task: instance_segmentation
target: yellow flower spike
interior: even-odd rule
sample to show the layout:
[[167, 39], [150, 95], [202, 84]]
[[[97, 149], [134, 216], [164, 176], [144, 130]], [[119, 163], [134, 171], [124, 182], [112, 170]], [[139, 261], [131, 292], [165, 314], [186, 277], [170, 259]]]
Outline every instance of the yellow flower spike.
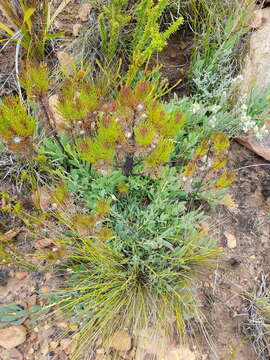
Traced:
[[224, 133], [220, 132], [215, 132], [211, 137], [212, 142], [213, 140], [214, 149], [219, 153], [223, 153], [230, 145], [229, 137]]
[[231, 171], [225, 171], [219, 178], [216, 182], [215, 185], [217, 188], [225, 188], [231, 185], [235, 180], [236, 176], [235, 172]]
[[195, 159], [198, 159], [202, 157], [208, 153], [210, 145], [208, 141], [209, 140], [205, 140], [203, 141], [198, 145], [195, 155]]
[[212, 168], [215, 172], [216, 171], [224, 167], [227, 163], [228, 159], [226, 157], [222, 156], [218, 156], [214, 159], [214, 163]]
[[194, 173], [196, 169], [195, 163], [191, 161], [192, 162], [190, 162], [185, 166], [184, 175], [188, 177], [191, 177]]

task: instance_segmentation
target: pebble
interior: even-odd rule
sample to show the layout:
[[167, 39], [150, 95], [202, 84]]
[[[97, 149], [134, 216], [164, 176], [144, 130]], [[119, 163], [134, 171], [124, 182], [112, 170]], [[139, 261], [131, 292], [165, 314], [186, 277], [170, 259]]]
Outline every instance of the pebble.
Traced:
[[15, 278], [19, 280], [23, 280], [28, 276], [28, 272], [16, 272], [15, 277], [17, 277]]
[[25, 327], [21, 325], [17, 326], [12, 326], [1, 329], [0, 330], [0, 346], [1, 346], [8, 350], [12, 349], [16, 347], [24, 342], [26, 338], [26, 329]]
[[130, 336], [127, 330], [118, 330], [113, 336], [111, 340], [111, 347], [118, 351], [121, 351], [126, 352], [130, 350], [132, 345], [132, 341]]
[[75, 37], [79, 36], [82, 26], [81, 24], [74, 24], [73, 27], [73, 34]]
[[87, 3], [82, 3], [78, 11], [78, 15], [81, 20], [82, 21], [84, 22], [88, 20], [89, 18], [90, 13], [92, 9], [91, 5]]
[[236, 237], [232, 234], [228, 232], [225, 231], [224, 234], [227, 240], [227, 244], [228, 248], [232, 248], [231, 249], [236, 247], [237, 245]]
[[18, 350], [14, 348], [15, 349], [7, 350], [2, 351], [0, 356], [1, 360], [23, 360], [23, 355]]

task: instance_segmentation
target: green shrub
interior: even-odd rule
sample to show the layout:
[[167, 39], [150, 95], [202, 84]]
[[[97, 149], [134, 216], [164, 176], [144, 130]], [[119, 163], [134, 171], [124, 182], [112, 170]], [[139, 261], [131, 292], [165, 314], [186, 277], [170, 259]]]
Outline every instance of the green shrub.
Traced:
[[26, 310], [21, 307], [21, 306], [15, 304], [12, 304], [8, 305], [0, 305], [0, 328], [9, 327], [7, 326], [16, 325], [20, 325], [24, 323], [26, 319], [31, 318], [30, 324], [33, 323], [33, 318], [36, 314], [38, 312], [41, 310], [41, 307], [38, 305], [31, 306], [30, 308]]
[[86, 61], [95, 64], [96, 60], [101, 58], [103, 67], [113, 76], [116, 70], [114, 64], [118, 63], [117, 59], [122, 59], [124, 67], [128, 66], [129, 70], [125, 79], [129, 85], [136, 77], [139, 71], [144, 68], [153, 54], [162, 50], [166, 45], [171, 34], [178, 30], [183, 21], [182, 16], [175, 17], [171, 23], [163, 30], [160, 29], [161, 18], [171, 1], [166, 0], [139, 0], [134, 2], [130, 2], [126, 0], [109, 0], [102, 8], [97, 18], [93, 20], [91, 27], [84, 32], [74, 43], [72, 47], [72, 52], [77, 61]]
[[[78, 347], [72, 358], [80, 359], [83, 353], [94, 351], [97, 341], [109, 347], [111, 338], [117, 330], [128, 327], [134, 337], [135, 343], [140, 340], [140, 329], [156, 328], [157, 333], [163, 331], [169, 336], [174, 330], [182, 342], [186, 335], [186, 322], [194, 318], [203, 326], [203, 318], [200, 312], [197, 296], [198, 278], [214, 261], [220, 251], [199, 224], [205, 217], [199, 210], [190, 210], [189, 197], [182, 187], [175, 168], [166, 167], [162, 178], [154, 180], [143, 177], [131, 177], [123, 179], [121, 173], [112, 195], [104, 186], [104, 182], [100, 184], [100, 190], [105, 192], [105, 197], [96, 201], [90, 212], [82, 212], [78, 206], [72, 202], [65, 186], [59, 184], [56, 188], [49, 191], [46, 196], [51, 205], [44, 209], [39, 208], [39, 215], [28, 213], [18, 204], [13, 204], [6, 197], [6, 208], [22, 218], [31, 229], [31, 234], [38, 233], [38, 237], [49, 232], [53, 244], [51, 249], [43, 250], [40, 256], [57, 263], [61, 262], [61, 271], [66, 274], [67, 282], [63, 288], [52, 294], [52, 301], [45, 310], [57, 308], [78, 324], [80, 334]], [[91, 196], [99, 196], [95, 191], [95, 182], [89, 179], [93, 187]], [[55, 231], [52, 225], [51, 218], [55, 221]]]
[[192, 93], [197, 99], [209, 105], [218, 104], [230, 89], [232, 80], [239, 70], [241, 62], [241, 58], [239, 58], [239, 48], [243, 42], [243, 37], [247, 34], [250, 29], [248, 23], [250, 16], [250, 8], [253, 2], [247, 1], [243, 1], [243, 3], [227, 2], [218, 2], [210, 0], [204, 0], [198, 7], [195, 13], [195, 17], [192, 21], [197, 34], [195, 41], [196, 46], [193, 53], [189, 77], [191, 81]]
[[33, 141], [36, 129], [36, 121], [34, 117], [29, 115], [27, 110], [20, 102], [19, 98], [15, 96], [7, 97], [0, 106], [0, 135], [3, 142], [7, 148], [13, 151], [21, 153], [27, 156], [33, 156], [34, 152]]

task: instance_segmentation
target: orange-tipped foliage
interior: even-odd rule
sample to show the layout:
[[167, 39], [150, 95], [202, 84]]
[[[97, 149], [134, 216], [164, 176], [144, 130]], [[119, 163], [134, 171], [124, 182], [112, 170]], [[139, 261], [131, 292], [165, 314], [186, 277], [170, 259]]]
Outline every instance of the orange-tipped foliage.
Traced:
[[9, 149], [27, 157], [32, 155], [35, 153], [34, 150], [33, 138], [35, 134], [36, 126], [36, 122], [34, 118], [30, 115], [29, 115], [27, 110], [20, 101], [19, 97], [15, 96], [6, 97], [0, 107], [0, 137], [4, 143]]

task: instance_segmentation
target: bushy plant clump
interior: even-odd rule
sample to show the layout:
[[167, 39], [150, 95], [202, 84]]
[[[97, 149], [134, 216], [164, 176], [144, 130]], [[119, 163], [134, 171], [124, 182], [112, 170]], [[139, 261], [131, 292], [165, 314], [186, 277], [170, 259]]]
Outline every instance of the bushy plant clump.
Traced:
[[213, 0], [202, 1], [200, 7], [193, 3], [193, 7], [196, 9], [193, 21], [194, 30], [196, 30], [196, 46], [192, 55], [192, 59], [189, 76], [191, 83], [192, 93], [194, 97], [208, 105], [218, 104], [224, 98], [231, 87], [234, 78], [239, 71], [241, 63], [241, 59], [239, 55], [239, 48], [244, 52], [243, 39], [248, 33], [250, 29], [248, 24], [251, 14], [252, 1], [246, 0], [239, 3], [229, 2], [220, 3]]
[[[98, 342], [110, 348], [110, 341], [117, 330], [128, 328], [137, 343], [142, 329], [156, 328], [156, 333], [177, 334], [180, 342], [185, 338], [187, 321], [193, 317], [204, 327], [196, 291], [200, 284], [199, 277], [215, 260], [220, 251], [201, 223], [206, 217], [200, 205], [207, 203], [225, 205], [233, 202], [224, 192], [234, 179], [236, 174], [226, 170], [227, 156], [230, 143], [229, 136], [237, 132], [240, 114], [235, 111], [230, 97], [225, 99], [214, 91], [217, 82], [203, 94], [199, 93], [204, 86], [198, 86], [194, 98], [175, 99], [166, 105], [160, 100], [169, 90], [166, 84], [159, 79], [158, 68], [148, 69], [150, 56], [164, 48], [169, 37], [182, 24], [182, 18], [178, 18], [163, 32], [160, 28], [160, 19], [170, 3], [166, 0], [143, 0], [133, 3], [131, 8], [126, 0], [116, 1], [112, 0], [105, 5], [98, 22], [102, 51], [98, 64], [103, 74], [102, 80], [94, 77], [89, 81], [89, 73], [82, 68], [66, 75], [65, 79], [58, 87], [58, 101], [56, 108], [61, 120], [62, 136], [58, 134], [59, 125], [49, 106], [49, 71], [44, 64], [29, 63], [21, 80], [27, 99], [23, 105], [17, 97], [8, 97], [0, 107], [0, 138], [8, 149], [35, 162], [39, 158], [44, 163], [47, 158], [50, 173], [59, 180], [57, 184], [48, 186], [35, 186], [31, 199], [33, 208], [29, 210], [22, 203], [3, 193], [3, 211], [10, 212], [23, 220], [33, 236], [37, 234], [49, 240], [47, 248], [37, 251], [35, 255], [59, 266], [67, 279], [62, 288], [54, 293], [45, 311], [58, 308], [79, 325], [80, 338], [73, 359], [81, 359], [82, 353], [94, 352]], [[31, 256], [23, 260], [14, 247], [5, 250], [3, 245], [0, 249], [1, 260], [31, 268]], [[123, 68], [121, 60], [116, 70], [112, 65], [117, 55], [117, 48], [123, 37], [129, 45]], [[245, 115], [255, 117], [258, 124], [266, 118], [255, 101], [245, 111]], [[41, 143], [39, 135], [44, 133], [45, 138]], [[218, 57], [210, 70], [214, 72]], [[129, 25], [134, 32], [125, 32]], [[199, 78], [194, 67], [195, 80]]]
[[13, 96], [5, 99], [3, 103], [0, 106], [0, 131], [2, 140], [7, 147], [12, 151], [21, 152], [28, 156], [31, 155], [33, 156], [34, 149], [33, 148], [33, 143], [36, 127], [36, 119], [28, 113], [27, 109], [21, 104], [19, 97]]
[[[192, 207], [190, 200], [199, 198], [200, 173], [196, 173], [196, 180], [189, 191], [184, 190], [182, 174], [190, 178], [203, 164], [203, 157], [213, 153], [224, 157], [229, 145], [229, 138], [219, 131], [212, 139], [200, 142], [192, 163], [193, 172], [189, 172], [190, 165], [184, 160], [178, 171], [170, 162], [176, 151], [176, 137], [180, 135], [185, 124], [185, 112], [167, 109], [157, 98], [164, 93], [164, 87], [159, 85], [158, 80], [141, 79], [131, 87], [127, 85], [115, 90], [114, 96], [109, 96], [99, 86], [84, 80], [79, 71], [64, 83], [59, 97], [58, 110], [63, 118], [66, 143], [59, 136], [55, 142], [68, 164], [70, 174], [60, 169], [56, 172], [68, 186], [76, 184], [74, 172], [81, 173], [88, 186], [84, 191], [76, 185], [72, 190], [86, 202], [90, 211], [80, 209], [79, 202], [72, 204], [68, 188], [61, 183], [53, 190], [38, 189], [31, 199], [39, 210], [39, 216], [29, 214], [20, 203], [15, 204], [7, 197], [5, 201], [5, 208], [21, 218], [34, 233], [42, 224], [46, 235], [52, 239], [53, 248], [39, 254], [52, 262], [60, 262], [70, 281], [64, 291], [56, 294], [58, 306], [79, 321], [81, 337], [75, 357], [80, 358], [80, 353], [94, 348], [96, 341], [101, 338], [103, 342], [111, 338], [116, 331], [124, 327], [129, 327], [137, 340], [137, 329], [155, 327], [158, 331], [165, 330], [168, 334], [175, 328], [180, 339], [185, 335], [185, 321], [194, 316], [201, 322], [195, 288], [196, 274], [201, 273], [206, 265], [211, 264], [218, 252], [214, 243], [200, 227], [199, 222], [203, 217], [200, 211]], [[29, 98], [41, 106], [40, 116], [45, 116], [39, 124], [48, 121], [56, 134], [53, 122], [44, 107], [48, 101], [46, 91], [48, 84], [45, 69], [32, 68], [30, 75], [31, 82], [23, 82]], [[218, 167], [207, 169], [207, 174], [215, 171], [216, 183], [212, 182], [216, 192], [230, 184], [234, 178], [223, 173], [225, 162], [221, 161]], [[19, 255], [13, 251], [10, 260], [17, 262]], [[38, 143], [33, 142], [33, 147], [39, 152]], [[51, 220], [56, 223], [54, 231]]]
[[[31, 228], [32, 234], [38, 230], [38, 236], [41, 236], [40, 228], [42, 224], [42, 233], [49, 234], [52, 242], [51, 248], [43, 250], [38, 255], [55, 263], [60, 261], [62, 270], [66, 274], [68, 281], [63, 290], [56, 291], [52, 298], [53, 304], [66, 313], [71, 319], [79, 324], [80, 332], [79, 344], [73, 358], [80, 359], [82, 353], [92, 352], [98, 340], [110, 347], [110, 340], [117, 330], [128, 327], [137, 342], [141, 330], [155, 327], [157, 335], [161, 331], [169, 335], [174, 330], [181, 340], [185, 336], [186, 321], [194, 317], [203, 325], [202, 315], [200, 314], [196, 292], [199, 284], [196, 279], [209, 265], [213, 264], [215, 258], [220, 251], [199, 224], [205, 217], [200, 211], [188, 209], [188, 195], [181, 186], [176, 170], [167, 166], [164, 170], [164, 177], [155, 181], [148, 178], [126, 178], [121, 175], [112, 195], [95, 201], [91, 211], [83, 212], [73, 201], [65, 186], [61, 184], [46, 192], [42, 189], [34, 194], [35, 204], [39, 210], [39, 215], [30, 213], [19, 203], [14, 203], [9, 197], [5, 196], [5, 211], [10, 211], [18, 216]], [[49, 219], [54, 219], [54, 227]]]

